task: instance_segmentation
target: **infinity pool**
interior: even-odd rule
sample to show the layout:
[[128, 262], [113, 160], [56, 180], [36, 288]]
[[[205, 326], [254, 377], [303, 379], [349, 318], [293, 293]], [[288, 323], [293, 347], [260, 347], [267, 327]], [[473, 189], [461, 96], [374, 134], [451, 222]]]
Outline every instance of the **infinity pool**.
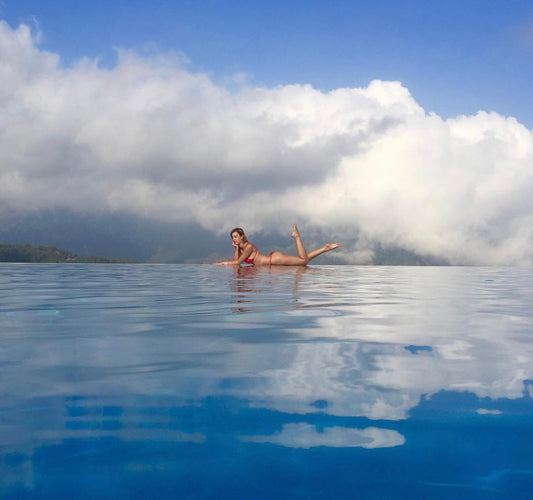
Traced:
[[45, 265], [1, 264], [0, 275], [0, 497], [17, 499], [96, 498], [219, 499], [324, 498], [529, 498], [533, 488], [533, 269], [503, 268], [327, 266], [305, 268], [223, 268], [207, 265]]

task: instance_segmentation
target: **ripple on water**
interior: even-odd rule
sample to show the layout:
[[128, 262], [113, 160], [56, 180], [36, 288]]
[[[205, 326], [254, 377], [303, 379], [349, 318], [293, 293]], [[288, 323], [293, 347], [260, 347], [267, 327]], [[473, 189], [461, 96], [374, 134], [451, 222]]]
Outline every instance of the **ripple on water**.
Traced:
[[[145, 493], [176, 497], [199, 497], [228, 496], [246, 498], [290, 497], [297, 490], [301, 497], [351, 498], [354, 491], [386, 498], [416, 494], [422, 498], [440, 498], [459, 490], [476, 499], [476, 491], [523, 499], [533, 486], [527, 472], [533, 469], [529, 447], [533, 436], [532, 382], [533, 378], [533, 309], [531, 303], [533, 271], [495, 268], [411, 268], [348, 266], [231, 269], [212, 266], [78, 265], [1, 265], [0, 282], [0, 492], [40, 499], [44, 490], [56, 497], [69, 497], [83, 484], [88, 496], [129, 497]], [[140, 490], [124, 491], [130, 483]]]

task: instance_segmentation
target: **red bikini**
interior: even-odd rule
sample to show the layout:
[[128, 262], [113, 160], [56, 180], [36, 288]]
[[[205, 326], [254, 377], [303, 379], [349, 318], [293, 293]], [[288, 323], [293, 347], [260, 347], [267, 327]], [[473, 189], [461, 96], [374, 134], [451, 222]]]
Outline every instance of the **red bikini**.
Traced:
[[[248, 264], [253, 264], [255, 259], [255, 255], [252, 259], [251, 257], [246, 258], [244, 262]], [[272, 255], [277, 252], [273, 251], [269, 253], [269, 263], [271, 267], [272, 265]], [[252, 253], [256, 253], [254, 254], [257, 255], [257, 250], [255, 247], [255, 251]], [[243, 251], [239, 249], [239, 256], [242, 252]]]
[[[254, 263], [255, 255], [252, 259], [251, 257], [246, 258], [244, 262], [248, 264], [252, 264]], [[257, 250], [254, 246], [254, 252], [251, 252], [257, 254]], [[239, 247], [239, 256], [241, 255], [242, 251]]]

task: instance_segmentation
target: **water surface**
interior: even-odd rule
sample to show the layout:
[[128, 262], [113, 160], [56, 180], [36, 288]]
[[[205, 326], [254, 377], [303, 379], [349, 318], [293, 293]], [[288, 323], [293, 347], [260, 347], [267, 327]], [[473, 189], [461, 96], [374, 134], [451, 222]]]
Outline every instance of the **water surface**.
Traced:
[[533, 270], [506, 268], [312, 266], [305, 268], [223, 268], [206, 265], [1, 265], [0, 270], [0, 492], [3, 498], [276, 498], [527, 498], [533, 489]]

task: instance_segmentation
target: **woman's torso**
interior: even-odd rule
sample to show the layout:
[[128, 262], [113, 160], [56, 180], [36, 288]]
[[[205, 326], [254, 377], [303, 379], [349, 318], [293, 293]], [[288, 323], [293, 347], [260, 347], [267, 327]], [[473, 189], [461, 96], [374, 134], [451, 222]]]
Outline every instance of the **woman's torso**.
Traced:
[[[249, 257], [244, 261], [249, 264], [260, 265], [267, 265], [269, 262], [269, 257], [261, 253], [255, 245], [247, 241], [247, 245], [251, 245], [252, 250]], [[243, 248], [240, 252], [241, 255], [244, 250]], [[247, 246], [243, 247], [247, 249]]]

